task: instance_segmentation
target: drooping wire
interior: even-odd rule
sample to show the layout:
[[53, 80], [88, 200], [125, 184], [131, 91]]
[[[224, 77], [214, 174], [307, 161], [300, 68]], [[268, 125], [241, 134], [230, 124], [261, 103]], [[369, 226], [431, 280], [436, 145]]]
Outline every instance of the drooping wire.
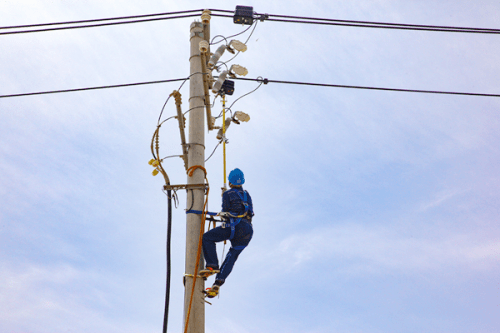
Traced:
[[[262, 80], [258, 86], [253, 90], [241, 96], [234, 101], [229, 108], [226, 108], [226, 111], [229, 111], [231, 115], [231, 117], [233, 117], [233, 113], [231, 109], [232, 106], [238, 101], [242, 98], [249, 95], [253, 93], [258, 89], [259, 89], [264, 82], [263, 81], [262, 77], [258, 77]], [[205, 161], [206, 162], [212, 157], [219, 146], [224, 140], [224, 138], [220, 140], [210, 155]], [[222, 110], [218, 117], [215, 117], [215, 119], [221, 118], [223, 112]], [[214, 98], [214, 102], [215, 104], [215, 100]]]
[[[226, 110], [229, 110], [231, 114], [231, 116], [233, 115], [232, 108], [235, 103], [244, 97], [245, 97], [253, 93], [261, 87], [264, 82], [263, 83], [263, 78], [259, 76], [256, 80], [256, 81], [261, 80], [258, 82], [260, 82], [258, 86], [253, 90], [237, 98]], [[222, 115], [222, 110], [221, 113], [216, 117], [215, 118], [217, 119], [221, 117]]]
[[169, 158], [177, 157], [181, 157], [184, 155], [169, 155], [171, 156], [167, 156], [161, 159], [161, 161], [162, 161]]
[[[236, 34], [229, 36], [225, 37], [221, 35], [217, 35], [213, 37], [211, 42], [210, 45], [215, 45], [225, 40], [227, 45], [227, 39], [239, 36], [239, 35], [243, 34], [249, 30], [252, 26], [254, 24], [250, 25], [244, 30]], [[220, 41], [214, 42], [214, 39], [218, 37], [221, 37], [222, 39]]]
[[[230, 105], [228, 109], [231, 110], [231, 114], [232, 114], [232, 110], [231, 109], [233, 105], [241, 99], [253, 93], [259, 89], [262, 85], [263, 83], [264, 82], [260, 81], [259, 85], [253, 90], [239, 97]], [[259, 76], [257, 79], [257, 80], [261, 79], [262, 80], [263, 78]]]
[[[249, 26], [245, 31], [247, 31], [253, 25], [253, 28], [250, 34], [244, 44], [246, 45], [250, 39], [254, 32], [257, 26], [258, 21], [256, 19], [253, 24]], [[233, 57], [228, 60], [222, 63], [225, 64], [227, 66], [226, 64], [229, 63], [237, 57], [240, 53], [240, 51], [238, 51]]]
[[220, 140], [217, 144], [214, 149], [210, 155], [206, 160], [205, 158], [205, 162], [206, 162], [212, 157], [219, 146], [222, 142], [224, 140]]
[[[172, 95], [170, 94], [166, 100], [161, 110], [158, 120], [158, 124], [160, 124], [160, 121], [165, 108]], [[183, 86], [187, 80], [189, 80], [191, 76], [192, 76], [196, 74], [200, 74], [199, 71], [198, 73], [194, 73], [190, 75], [190, 76], [185, 79], [184, 80], [177, 90], [178, 91], [180, 91]]]

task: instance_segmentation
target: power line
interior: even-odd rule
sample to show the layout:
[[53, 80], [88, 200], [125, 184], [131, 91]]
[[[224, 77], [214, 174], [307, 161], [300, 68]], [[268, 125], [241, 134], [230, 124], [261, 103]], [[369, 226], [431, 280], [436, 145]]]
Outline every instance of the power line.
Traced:
[[330, 84], [319, 83], [297, 82], [293, 81], [273, 80], [257, 78], [258, 79], [238, 78], [234, 78], [237, 80], [242, 80], [262, 82], [265, 84], [270, 83], [290, 84], [297, 85], [317, 86], [321, 87], [338, 88], [364, 89], [367, 90], [391, 91], [400, 92], [424, 93], [431, 94], [461, 95], [470, 96], [493, 97], [500, 97], [500, 94], [492, 94], [478, 93], [462, 92], [440, 91], [426, 90], [408, 89], [392, 88], [361, 86], [346, 85]]
[[435, 28], [415, 27], [400, 25], [374, 24], [366, 24], [348, 23], [332, 22], [310, 21], [292, 20], [278, 19], [274, 19], [270, 18], [269, 21], [293, 23], [315, 24], [322, 25], [347, 26], [350, 27], [377, 28], [383, 29], [404, 30], [428, 31], [439, 32], [448, 32], [469, 33], [492, 34], [500, 34], [500, 29], [483, 29], [485, 30], [478, 29], [470, 30], [467, 28]]
[[[108, 26], [135, 23], [139, 23], [163, 20], [193, 17], [199, 16], [203, 9], [198, 9], [196, 10], [192, 10], [172, 12], [127, 16], [96, 19], [70, 21], [46, 23], [0, 27], [0, 30], [19, 29], [38, 28], [40, 29], [23, 30], [0, 32], [0, 35], [19, 34], [24, 33], [41, 32], [72, 29], [85, 28]], [[210, 9], [211, 11], [226, 12], [233, 12], [230, 11], [214, 9]], [[61, 26], [63, 25], [69, 25], [71, 26], [55, 27], [53, 26]], [[82, 25], [86, 23], [94, 23], [92, 24]], [[167, 16], [169, 15], [177, 15], [179, 16]], [[185, 15], [178, 15], [179, 14], [187, 14]], [[117, 22], [110, 22], [112, 21], [119, 21]], [[99, 22], [106, 22], [104, 23], [97, 23]]]
[[[267, 21], [271, 21], [288, 23], [311, 24], [322, 25], [343, 26], [354, 27], [373, 28], [388, 29], [411, 30], [423, 31], [444, 32], [470, 33], [489, 34], [500, 34], [500, 29], [478, 28], [450, 26], [426, 25], [406, 24], [379, 22], [364, 21], [342, 20], [322, 18], [291, 16], [268, 14], [255, 14], [257, 19]], [[217, 14], [213, 14], [211, 16], [232, 18], [232, 15]]]
[[485, 31], [500, 32], [500, 29], [491, 29], [479, 28], [465, 27], [447, 26], [425, 25], [408, 24], [380, 22], [364, 21], [342, 20], [334, 19], [316, 18], [295, 16], [271, 15], [275, 17], [292, 19], [307, 20], [321, 21], [330, 22], [344, 23], [357, 24], [367, 24], [380, 25], [400, 27], [427, 28], [432, 29], [443, 29], [466, 30], [477, 31], [481, 32]]
[[203, 11], [199, 9], [197, 10], [191, 10], [174, 12], [170, 12], [151, 14], [138, 15], [107, 18], [95, 19], [82, 20], [61, 22], [45, 23], [26, 25], [8, 26], [4, 27], [0, 27], [0, 30], [7, 29], [11, 29], [30, 28], [46, 26], [62, 25], [75, 24], [89, 23], [98, 22], [120, 20], [126, 20], [143, 18], [161, 16], [171, 15], [184, 14]]
[[[471, 33], [490, 34], [500, 34], [500, 29], [449, 26], [408, 24], [398, 23], [363, 21], [331, 19], [325, 18], [308, 17], [272, 14], [261, 14], [255, 13], [255, 19], [265, 20], [277, 22], [307, 24], [358, 27], [369, 28], [392, 29], [443, 32]], [[181, 18], [196, 17], [203, 9], [181, 11], [139, 15], [105, 18], [62, 22], [58, 22], [0, 27], [0, 30], [39, 28], [41, 29], [20, 30], [0, 32], [0, 35], [19, 34], [23, 33], [40, 32], [84, 28], [97, 27], [164, 20]], [[224, 14], [211, 13], [213, 17], [222, 17], [233, 18], [234, 11], [230, 10], [210, 9], [211, 12], [228, 13]], [[71, 26], [55, 27], [62, 25], [69, 25]], [[91, 24], [82, 25], [86, 23], [93, 23]]]
[[0, 35], [6, 35], [28, 33], [53, 31], [62, 30], [77, 29], [84, 28], [99, 27], [124, 24], [139, 23], [156, 21], [174, 19], [182, 18], [195, 17], [199, 16], [199, 14], [186, 14], [188, 15], [175, 16], [156, 18], [142, 19], [126, 21], [114, 22], [104, 23], [100, 23], [85, 25], [78, 25], [66, 27], [56, 27], [39, 29], [27, 30], [23, 30], [4, 32], [0, 32]]
[[4, 95], [0, 95], [0, 98], [19, 97], [23, 97], [28, 96], [49, 94], [62, 93], [74, 92], [83, 91], [105, 89], [126, 87], [143, 85], [164, 83], [180, 81], [184, 81], [190, 78], [178, 78], [180, 79], [175, 79], [152, 81], [144, 82], [132, 83], [113, 85], [102, 86], [79, 88], [71, 89], [55, 90], [39, 92], [24, 93], [16, 94]]
[[[329, 84], [291, 81], [277, 80], [272, 80], [260, 78], [251, 79], [238, 77], [239, 78], [232, 78], [236, 80], [253, 81], [260, 82], [264, 84], [273, 83], [311, 86], [333, 88], [343, 88], [358, 89], [383, 91], [406, 92], [433, 94], [456, 95], [487, 97], [500, 97], [500, 94], [473, 93], [469, 92], [435, 91], [437, 90], [423, 90], [411, 89], [393, 88], [349, 85]], [[189, 78], [184, 78], [164, 80], [153, 81], [123, 84], [102, 86], [91, 87], [71, 89], [55, 90], [49, 91], [25, 93], [4, 95], [0, 95], [0, 98], [19, 97], [38, 95], [61, 93], [84, 91], [114, 88], [126, 87], [143, 85], [164, 83], [180, 81], [185, 81], [189, 79]]]

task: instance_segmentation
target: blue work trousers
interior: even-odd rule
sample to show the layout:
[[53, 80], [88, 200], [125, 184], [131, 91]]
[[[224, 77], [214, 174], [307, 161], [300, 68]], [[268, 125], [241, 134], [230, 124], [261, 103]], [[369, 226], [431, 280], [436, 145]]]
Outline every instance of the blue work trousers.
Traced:
[[[230, 240], [232, 246], [229, 250], [219, 272], [216, 276], [216, 282], [221, 286], [225, 281], [225, 280], [232, 270], [235, 262], [240, 254], [243, 250], [243, 247], [248, 245], [253, 235], [253, 229], [251, 223], [247, 222], [247, 220], [242, 219], [235, 227], [234, 237]], [[206, 232], [203, 236], [202, 246], [206, 263], [206, 267], [211, 267], [215, 269], [219, 269], [216, 247], [216, 243], [226, 240], [229, 240], [231, 233], [231, 229], [229, 224], [225, 227], [217, 227]]]

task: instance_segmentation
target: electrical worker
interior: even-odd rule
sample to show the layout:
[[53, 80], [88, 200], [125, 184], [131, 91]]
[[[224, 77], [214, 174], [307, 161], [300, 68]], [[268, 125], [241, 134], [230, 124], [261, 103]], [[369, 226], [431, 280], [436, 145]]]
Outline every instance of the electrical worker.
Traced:
[[[228, 179], [229, 181], [230, 190], [224, 192], [222, 196], [222, 211], [219, 215], [226, 218], [226, 222], [221, 226], [210, 230], [203, 235], [202, 245], [207, 268], [199, 272], [199, 276], [206, 277], [216, 273], [215, 282], [211, 288], [207, 288], [206, 293], [207, 297], [212, 298], [218, 294], [220, 286], [224, 284], [225, 280], [232, 270], [235, 262], [242, 251], [249, 243], [253, 235], [252, 218], [254, 214], [252, 202], [251, 198], [247, 191], [243, 190], [242, 186], [245, 182], [244, 175], [240, 169], [236, 168], [230, 172]], [[216, 248], [216, 242], [226, 241], [224, 240], [231, 240], [231, 246], [226, 257], [219, 270]]]

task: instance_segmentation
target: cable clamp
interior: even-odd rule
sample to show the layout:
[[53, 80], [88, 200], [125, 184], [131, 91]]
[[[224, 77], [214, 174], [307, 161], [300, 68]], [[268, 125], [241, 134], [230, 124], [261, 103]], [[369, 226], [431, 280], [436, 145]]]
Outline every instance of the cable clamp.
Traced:
[[179, 185], [164, 185], [164, 190], [173, 190], [175, 191], [181, 189], [187, 189], [185, 190], [194, 189], [201, 189], [205, 190], [209, 187], [208, 186], [207, 184], [183, 184]]
[[[184, 276], [185, 277], [192, 277], [193, 279], [194, 275], [193, 274], [189, 274], [185, 273]], [[199, 275], [196, 275], [197, 278], [204, 278]]]
[[256, 17], [256, 19], [261, 20], [259, 21], [264, 22], [264, 20], [270, 19], [269, 18], [269, 14], [265, 13], [267, 14], [261, 14], [255, 13]]
[[257, 78], [258, 83], [259, 82], [261, 82], [266, 85], [267, 85], [269, 81], [267, 78]]

